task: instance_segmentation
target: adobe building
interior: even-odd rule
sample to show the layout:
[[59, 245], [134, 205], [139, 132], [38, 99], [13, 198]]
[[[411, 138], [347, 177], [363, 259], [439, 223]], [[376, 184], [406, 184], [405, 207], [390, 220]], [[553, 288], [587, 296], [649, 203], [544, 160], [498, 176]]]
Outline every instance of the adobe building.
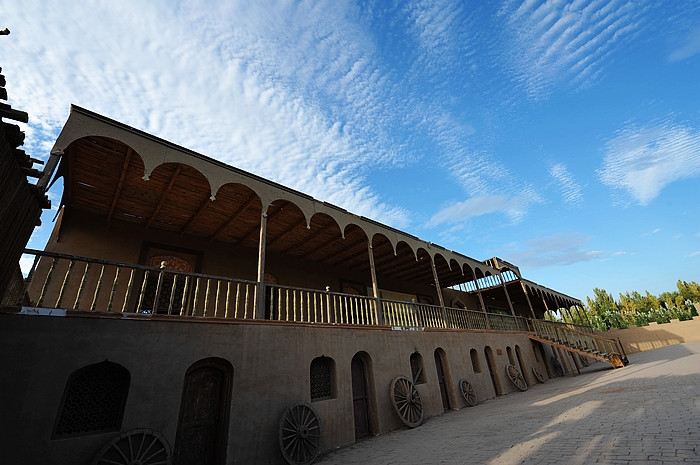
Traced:
[[[27, 276], [0, 292], [1, 361], [6, 370], [0, 387], [2, 428], [7, 463], [231, 464], [310, 463], [321, 453], [400, 428], [418, 427], [424, 419], [519, 390], [576, 369], [588, 359], [604, 360], [621, 367], [621, 352], [615, 343], [594, 335], [589, 327], [559, 324], [543, 320], [546, 310], [579, 312], [581, 301], [523, 278], [518, 267], [498, 258], [480, 261], [444, 248], [217, 161], [74, 105], [37, 184], [44, 189], [54, 177], [63, 177], [64, 191], [53, 233], [44, 251], [28, 250], [34, 262]], [[16, 269], [16, 262], [1, 265]]]

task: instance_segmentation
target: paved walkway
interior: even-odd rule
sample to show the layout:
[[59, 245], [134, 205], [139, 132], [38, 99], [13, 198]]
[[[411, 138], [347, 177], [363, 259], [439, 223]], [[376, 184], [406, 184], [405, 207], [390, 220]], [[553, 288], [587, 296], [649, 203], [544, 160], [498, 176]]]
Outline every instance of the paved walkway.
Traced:
[[419, 428], [399, 430], [366, 440], [320, 457], [316, 463], [324, 465], [341, 464], [591, 464], [700, 464], [700, 343], [688, 343], [630, 355], [630, 366], [615, 370], [602, 363], [593, 364], [578, 376], [553, 379], [531, 387], [525, 392], [517, 392], [426, 420]]

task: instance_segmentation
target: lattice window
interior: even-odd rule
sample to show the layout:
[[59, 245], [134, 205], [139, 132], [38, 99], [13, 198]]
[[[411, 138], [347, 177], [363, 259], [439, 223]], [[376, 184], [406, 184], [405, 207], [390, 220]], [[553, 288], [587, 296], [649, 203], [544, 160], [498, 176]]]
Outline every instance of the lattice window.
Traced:
[[411, 354], [410, 361], [412, 373], [413, 383], [416, 384], [422, 384], [426, 382], [425, 377], [423, 366], [423, 361], [422, 356], [417, 352], [413, 352], [415, 353]]
[[471, 349], [470, 352], [470, 356], [473, 369], [474, 373], [479, 373], [481, 372], [480, 361], [479, 363], [478, 353], [475, 349]]
[[125, 368], [118, 364], [106, 361], [101, 363], [90, 365], [75, 371], [69, 378], [65, 388], [59, 413], [54, 430], [54, 437], [72, 436], [84, 434], [119, 430], [122, 419], [130, 382], [130, 374]]
[[328, 399], [333, 397], [333, 383], [334, 361], [328, 357], [323, 356], [315, 358], [311, 363], [310, 368], [310, 396], [312, 401]]

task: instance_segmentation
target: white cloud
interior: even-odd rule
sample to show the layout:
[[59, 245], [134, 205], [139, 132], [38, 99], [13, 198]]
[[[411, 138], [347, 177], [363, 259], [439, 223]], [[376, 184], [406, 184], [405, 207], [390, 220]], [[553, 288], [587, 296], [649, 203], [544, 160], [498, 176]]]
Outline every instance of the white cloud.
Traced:
[[695, 251], [688, 255], [690, 257], [700, 256], [700, 251]]
[[536, 200], [531, 196], [525, 194], [518, 197], [511, 197], [504, 195], [492, 195], [476, 197], [472, 197], [464, 201], [454, 203], [443, 208], [432, 216], [429, 222], [429, 226], [436, 226], [442, 224], [454, 224], [466, 221], [474, 217], [500, 212], [507, 215], [511, 221], [516, 222], [520, 220], [525, 215], [530, 204]]
[[623, 45], [640, 27], [640, 20], [645, 7], [621, 0], [583, 2], [575, 1], [522, 2], [510, 3], [500, 9], [499, 16], [505, 19], [504, 36], [504, 61], [532, 98], [539, 99], [549, 94], [554, 86], [572, 83], [577, 86], [584, 86], [595, 80], [605, 66], [610, 51]]
[[700, 53], [700, 27], [696, 27], [695, 29], [691, 30], [686, 38], [685, 37], [684, 43], [670, 53], [669, 57], [669, 61], [674, 62], [681, 61], [694, 56]]
[[578, 233], [570, 233], [538, 238], [528, 241], [525, 249], [515, 252], [511, 252], [504, 258], [522, 267], [531, 268], [540, 268], [556, 266], [563, 266], [596, 259], [604, 255], [605, 251], [593, 250], [587, 250], [583, 247], [588, 241], [588, 237]]
[[561, 190], [565, 203], [576, 206], [581, 204], [583, 201], [583, 195], [581, 191], [581, 187], [575, 182], [573, 177], [566, 167], [563, 163], [558, 163], [550, 168], [550, 175], [557, 181], [557, 185]]
[[663, 229], [659, 228], [656, 228], [651, 231], [647, 232], [641, 234], [640, 237], [647, 237], [658, 233]]
[[[409, 222], [407, 211], [385, 203], [364, 180], [370, 169], [400, 162], [402, 154], [394, 149], [386, 128], [397, 118], [395, 109], [383, 103], [392, 91], [360, 13], [349, 3], [319, 4], [280, 2], [254, 2], [228, 3], [190, 2], [175, 7], [168, 2], [126, 1], [65, 4], [31, 1], [3, 5], [4, 20], [11, 24], [12, 35], [3, 42], [3, 63], [13, 106], [30, 113], [27, 150], [34, 156], [45, 156], [67, 115], [71, 102], [350, 210], [402, 228]], [[45, 17], [62, 17], [61, 21], [40, 21]]]
[[601, 181], [616, 190], [624, 192], [643, 207], [656, 198], [664, 187], [676, 181], [700, 176], [700, 130], [685, 125], [675, 124], [669, 120], [653, 127], [639, 128], [630, 126], [618, 132], [616, 136], [606, 144], [603, 165], [598, 174]]

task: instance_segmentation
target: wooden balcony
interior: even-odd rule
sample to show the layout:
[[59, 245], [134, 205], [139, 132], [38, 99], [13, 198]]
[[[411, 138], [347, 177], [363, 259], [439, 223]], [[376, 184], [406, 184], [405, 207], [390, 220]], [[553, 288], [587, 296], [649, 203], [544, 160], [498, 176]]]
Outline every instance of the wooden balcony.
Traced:
[[[470, 330], [529, 331], [526, 318], [483, 312], [478, 310], [443, 307], [407, 301], [392, 300], [313, 289], [299, 288], [197, 273], [183, 272], [167, 269], [167, 262], [158, 268], [35, 250], [25, 250], [26, 254], [34, 256], [33, 264], [25, 280], [22, 296], [13, 304], [24, 308], [25, 312], [71, 311], [101, 314], [164, 315], [194, 319], [239, 320], [264, 320], [341, 325], [398, 327], [408, 329], [438, 328], [443, 329]], [[265, 296], [259, 303], [258, 296]]]

